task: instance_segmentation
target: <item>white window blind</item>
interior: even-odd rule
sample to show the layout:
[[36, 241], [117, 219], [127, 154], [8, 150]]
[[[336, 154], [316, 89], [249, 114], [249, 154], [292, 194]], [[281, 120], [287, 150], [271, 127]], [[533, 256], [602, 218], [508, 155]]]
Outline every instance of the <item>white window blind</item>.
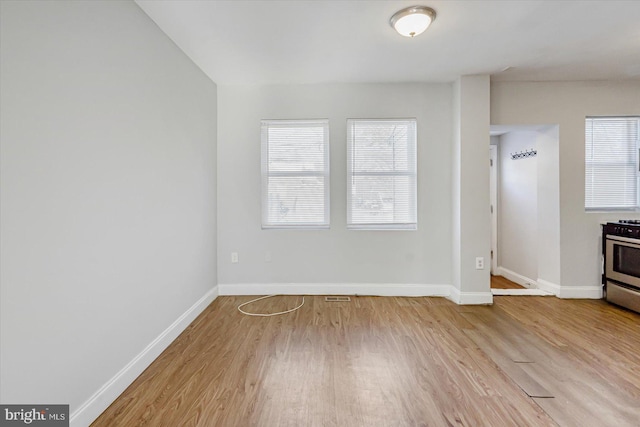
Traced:
[[417, 142], [417, 125], [415, 119], [387, 119], [383, 120], [365, 119], [351, 119], [347, 121], [348, 133], [348, 201], [347, 226], [352, 229], [406, 229], [415, 230], [417, 226], [417, 167], [416, 162]]
[[329, 129], [328, 120], [263, 120], [261, 124], [262, 158], [262, 228], [328, 228], [329, 224]]
[[638, 205], [638, 160], [639, 117], [587, 117], [585, 124], [585, 210], [607, 210], [636, 209]]

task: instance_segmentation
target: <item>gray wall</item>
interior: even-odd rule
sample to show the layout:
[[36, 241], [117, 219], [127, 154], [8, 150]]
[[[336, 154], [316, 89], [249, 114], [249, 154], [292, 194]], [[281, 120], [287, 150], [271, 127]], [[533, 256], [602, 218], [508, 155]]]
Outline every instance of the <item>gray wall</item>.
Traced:
[[[465, 304], [487, 304], [492, 302], [492, 296], [490, 292], [490, 254], [491, 246], [490, 187], [489, 149], [490, 141], [490, 75], [468, 75], [459, 77], [454, 84], [454, 128], [452, 164], [452, 198], [453, 222], [452, 283], [453, 301]], [[476, 269], [476, 258], [484, 258], [484, 269]]]
[[540, 288], [546, 283], [555, 284], [561, 284], [560, 215], [560, 194], [559, 175], [560, 171], [559, 152], [559, 129], [557, 125], [542, 126], [537, 131], [536, 147], [538, 152], [537, 158], [537, 192], [538, 196], [537, 203], [538, 214], [537, 221], [537, 235], [538, 251], [537, 255], [538, 273], [536, 280]]
[[[559, 155], [560, 253], [560, 283], [555, 284], [563, 287], [559, 296], [586, 295], [596, 296], [600, 280], [600, 222], [610, 219], [639, 217], [637, 214], [605, 213], [586, 213], [584, 209], [584, 177], [585, 115], [640, 115], [640, 80], [621, 82], [497, 82], [491, 84], [491, 123], [498, 125], [525, 125], [558, 124]], [[556, 269], [550, 275], [558, 274]]]
[[523, 152], [532, 149], [536, 149], [537, 131], [513, 131], [500, 136], [499, 171], [499, 209], [498, 214], [499, 240], [498, 245], [499, 253], [498, 266], [535, 281], [538, 275], [538, 194], [537, 157], [532, 157], [515, 160], [511, 160], [511, 153]]
[[[109, 1], [75, 2], [1, 2], [1, 55], [0, 191], [1, 372], [0, 399], [4, 403], [46, 402], [70, 403], [72, 412], [116, 374], [219, 282], [231, 286], [247, 283], [348, 283], [451, 284], [460, 292], [484, 292], [489, 272], [473, 270], [473, 257], [488, 255], [488, 184], [485, 151], [489, 136], [485, 124], [488, 77], [470, 77], [453, 84], [362, 84], [262, 86], [226, 86], [217, 89], [220, 108], [216, 110], [216, 87], [133, 3]], [[599, 222], [622, 215], [584, 213], [584, 115], [640, 114], [640, 81], [608, 83], [492, 83], [491, 88], [491, 122], [498, 125], [559, 124], [560, 173], [548, 183], [560, 182], [560, 194], [542, 210], [560, 208], [561, 242], [554, 242], [561, 264], [538, 276], [565, 288], [597, 288], [599, 277]], [[346, 231], [346, 118], [413, 117], [418, 118], [419, 231]], [[260, 118], [329, 118], [331, 129], [331, 229], [322, 231], [263, 231], [260, 227]], [[230, 252], [239, 252], [240, 263], [230, 263]], [[216, 131], [220, 161], [216, 168]]]
[[216, 284], [216, 87], [133, 2], [109, 1], [99, 2], [62, 1], [20, 2], [1, 1], [1, 223], [1, 399], [3, 403], [70, 403], [72, 412], [116, 374]]
[[[452, 86], [448, 84], [337, 84], [333, 85], [223, 86], [218, 87], [219, 112], [218, 156], [221, 160], [218, 169], [218, 220], [219, 282], [224, 285], [291, 283], [313, 284], [326, 283], [447, 284], [451, 284], [451, 180]], [[346, 231], [346, 118], [384, 118], [388, 117], [416, 117], [418, 121], [418, 231]], [[260, 119], [328, 118], [330, 122], [331, 174], [331, 229], [318, 231], [261, 230]], [[230, 252], [239, 252], [239, 263], [231, 264]], [[271, 256], [271, 262], [264, 261], [267, 251]]]

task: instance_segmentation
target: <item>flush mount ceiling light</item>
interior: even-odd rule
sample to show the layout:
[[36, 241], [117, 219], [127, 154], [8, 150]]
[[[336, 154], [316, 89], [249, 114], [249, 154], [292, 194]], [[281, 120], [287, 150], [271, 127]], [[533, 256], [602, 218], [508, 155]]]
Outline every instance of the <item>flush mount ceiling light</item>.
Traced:
[[391, 17], [390, 22], [391, 26], [401, 35], [407, 37], [413, 37], [420, 34], [426, 30], [436, 17], [436, 12], [431, 8], [424, 6], [413, 6], [401, 10], [397, 12]]

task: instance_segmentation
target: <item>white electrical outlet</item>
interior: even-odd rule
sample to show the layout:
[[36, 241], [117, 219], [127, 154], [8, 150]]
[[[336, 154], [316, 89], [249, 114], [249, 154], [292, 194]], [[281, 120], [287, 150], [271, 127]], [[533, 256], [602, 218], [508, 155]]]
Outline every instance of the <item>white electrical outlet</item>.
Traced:
[[237, 263], [239, 262], [238, 253], [236, 252], [232, 252], [231, 255], [231, 262], [233, 263]]
[[476, 257], [475, 264], [476, 269], [480, 270], [484, 269], [484, 258], [482, 257]]

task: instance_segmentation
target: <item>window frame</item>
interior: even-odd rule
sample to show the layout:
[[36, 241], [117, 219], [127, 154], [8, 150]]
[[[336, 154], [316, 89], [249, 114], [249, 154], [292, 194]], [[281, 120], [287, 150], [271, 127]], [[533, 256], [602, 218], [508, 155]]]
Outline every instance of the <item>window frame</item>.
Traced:
[[[330, 229], [330, 146], [329, 119], [262, 119], [261, 124], [261, 172], [262, 188], [261, 225], [262, 229], [284, 229], [317, 230]], [[323, 177], [323, 202], [324, 220], [319, 222], [283, 222], [269, 221], [269, 182], [271, 177]], [[323, 127], [323, 171], [296, 170], [286, 171], [269, 171], [269, 127], [287, 127], [288, 124], [294, 127], [319, 126]]]
[[[347, 222], [347, 229], [352, 230], [377, 231], [413, 231], [418, 230], [418, 128], [417, 118], [353, 118], [347, 120]], [[374, 123], [387, 122], [410, 122], [413, 133], [410, 143], [411, 147], [407, 146], [407, 170], [381, 171], [356, 171], [355, 163], [357, 159], [354, 130], [353, 126], [360, 122], [370, 122]], [[355, 222], [353, 216], [353, 194], [354, 178], [358, 176], [394, 177], [398, 176], [409, 177], [413, 184], [412, 188], [407, 192], [409, 209], [414, 221], [404, 222]]]
[[[640, 211], [640, 116], [632, 115], [627, 116], [585, 116], [585, 159], [584, 190], [585, 188], [584, 206], [585, 212], [635, 212]], [[626, 146], [632, 146], [631, 150], [635, 154], [635, 159], [627, 159], [627, 161], [612, 162], [613, 165], [627, 165], [627, 167], [633, 168], [635, 172], [635, 198], [634, 205], [630, 206], [613, 205], [609, 206], [588, 206], [588, 195], [590, 164], [597, 163], [592, 161], [586, 156], [589, 149], [589, 143], [590, 139], [588, 138], [590, 122], [599, 119], [605, 120], [608, 119], [634, 120], [636, 124], [637, 137], [635, 142], [632, 142]], [[597, 184], [591, 183], [591, 190], [592, 194], [596, 190]]]

